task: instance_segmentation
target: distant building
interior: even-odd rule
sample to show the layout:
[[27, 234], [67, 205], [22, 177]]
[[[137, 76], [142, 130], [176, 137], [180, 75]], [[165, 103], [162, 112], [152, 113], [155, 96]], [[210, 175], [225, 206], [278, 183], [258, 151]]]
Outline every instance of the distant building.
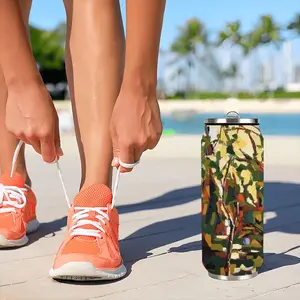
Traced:
[[300, 83], [300, 66], [295, 66], [293, 72], [293, 76], [294, 82], [299, 83]]
[[292, 70], [292, 78], [291, 82], [288, 82], [285, 87], [285, 90], [289, 92], [300, 92], [300, 66], [295, 66]]

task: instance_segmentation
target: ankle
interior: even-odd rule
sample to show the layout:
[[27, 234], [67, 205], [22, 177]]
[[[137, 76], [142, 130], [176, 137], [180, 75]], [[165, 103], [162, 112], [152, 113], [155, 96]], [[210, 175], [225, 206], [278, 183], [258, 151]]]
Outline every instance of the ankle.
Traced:
[[[17, 173], [21, 175], [26, 185], [30, 187], [32, 186], [32, 183], [30, 178], [27, 172], [27, 170], [22, 168], [22, 169], [17, 168], [16, 171]], [[3, 169], [3, 170], [0, 174], [2, 175], [3, 173], [7, 173], [9, 172], [10, 174], [11, 170], [7, 170]]]
[[82, 179], [80, 186], [79, 191], [83, 190], [95, 184], [102, 184], [109, 187], [110, 189], [111, 187], [111, 182], [110, 178], [109, 180], [102, 180], [96, 179], [98, 180], [85, 180], [83, 181]]
[[27, 174], [27, 177], [25, 179], [25, 184], [31, 188], [32, 186], [32, 182], [29, 176]]
[[21, 175], [24, 180], [25, 184], [30, 187], [32, 186], [32, 183], [30, 178], [27, 172], [27, 170], [18, 170], [17, 168], [16, 172], [17, 172]]

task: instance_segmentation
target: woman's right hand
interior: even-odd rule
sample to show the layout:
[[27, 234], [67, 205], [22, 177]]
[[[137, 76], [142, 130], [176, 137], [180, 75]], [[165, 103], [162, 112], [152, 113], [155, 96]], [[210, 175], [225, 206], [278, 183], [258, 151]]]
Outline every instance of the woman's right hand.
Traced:
[[19, 139], [28, 144], [32, 145], [36, 152], [42, 155], [44, 162], [51, 163], [64, 154], [60, 146], [59, 123], [57, 113], [52, 100], [44, 84], [40, 82], [32, 82], [27, 84], [8, 86], [8, 96], [6, 110], [6, 118], [5, 120], [7, 129]]

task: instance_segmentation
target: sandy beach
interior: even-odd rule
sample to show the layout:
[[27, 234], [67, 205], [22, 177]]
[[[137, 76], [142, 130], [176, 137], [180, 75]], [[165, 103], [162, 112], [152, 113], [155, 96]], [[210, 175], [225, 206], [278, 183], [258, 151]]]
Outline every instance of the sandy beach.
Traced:
[[[227, 100], [161, 100], [159, 101], [161, 112], [167, 114], [176, 111], [193, 111], [199, 113], [226, 113], [232, 110], [242, 113], [300, 113], [300, 100], [296, 99], [287, 99], [265, 100], [243, 100], [229, 99]], [[58, 110], [70, 110], [70, 101], [55, 101], [55, 104]]]

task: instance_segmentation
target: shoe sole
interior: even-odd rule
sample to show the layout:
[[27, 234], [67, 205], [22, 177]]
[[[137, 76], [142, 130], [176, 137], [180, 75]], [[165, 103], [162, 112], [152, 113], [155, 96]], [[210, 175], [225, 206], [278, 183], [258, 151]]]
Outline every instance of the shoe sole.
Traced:
[[[26, 235], [21, 238], [22, 239], [14, 240], [8, 240], [2, 235], [0, 235], [0, 248], [8, 248], [19, 247], [23, 246], [27, 244], [29, 240], [27, 236]], [[39, 227], [39, 223], [37, 220], [33, 220], [27, 224], [26, 231], [27, 234], [35, 232], [38, 228]]]
[[89, 262], [70, 262], [65, 264], [59, 268], [55, 269], [52, 268], [49, 272], [50, 277], [54, 279], [68, 280], [75, 281], [91, 281], [112, 280], [116, 280], [125, 276], [127, 272], [126, 267], [122, 264], [118, 269], [112, 270], [103, 270], [95, 268], [93, 264]]

